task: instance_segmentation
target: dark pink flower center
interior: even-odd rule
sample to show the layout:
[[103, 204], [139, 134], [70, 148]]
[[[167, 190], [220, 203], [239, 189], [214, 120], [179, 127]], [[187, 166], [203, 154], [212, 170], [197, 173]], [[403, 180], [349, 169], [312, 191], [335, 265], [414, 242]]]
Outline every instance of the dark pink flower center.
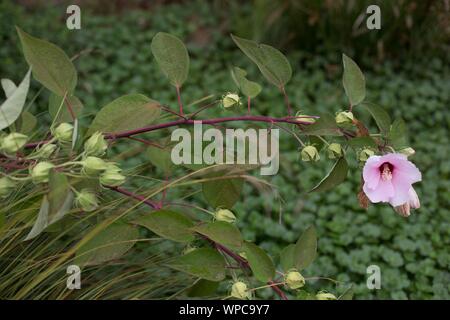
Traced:
[[381, 177], [383, 181], [389, 181], [392, 179], [393, 165], [387, 162], [384, 162], [379, 168]]

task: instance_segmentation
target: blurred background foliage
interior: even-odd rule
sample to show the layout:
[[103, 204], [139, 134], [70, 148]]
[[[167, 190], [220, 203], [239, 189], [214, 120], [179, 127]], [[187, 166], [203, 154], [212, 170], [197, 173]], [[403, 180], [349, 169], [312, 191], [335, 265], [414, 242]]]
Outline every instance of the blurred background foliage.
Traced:
[[[86, 107], [86, 122], [103, 105], [126, 93], [141, 92], [172, 107], [176, 105], [175, 93], [152, 60], [150, 45], [152, 37], [159, 31], [169, 32], [183, 38], [191, 54], [191, 69], [183, 94], [186, 105], [212, 93], [218, 98], [226, 92], [235, 90], [228, 71], [231, 65], [245, 68], [249, 73], [249, 78], [264, 84], [264, 91], [253, 103], [253, 112], [277, 116], [284, 115], [283, 99], [277, 91], [267, 84], [248, 59], [242, 55], [229, 38], [229, 32], [279, 47], [286, 53], [294, 69], [294, 76], [286, 88], [295, 109], [314, 114], [323, 111], [335, 112], [346, 107], [346, 102], [341, 82], [341, 56], [343, 52], [355, 59], [365, 72], [369, 101], [380, 102], [393, 117], [402, 117], [407, 123], [410, 133], [410, 145], [418, 152], [412, 159], [423, 172], [423, 180], [416, 188], [423, 207], [405, 220], [386, 205], [371, 206], [367, 212], [359, 208], [356, 197], [360, 176], [356, 162], [347, 182], [324, 194], [306, 194], [307, 190], [324, 176], [331, 163], [324, 154], [320, 163], [301, 163], [295, 139], [282, 134], [280, 173], [267, 179], [278, 187], [275, 193], [265, 194], [250, 185], [246, 185], [242, 199], [235, 207], [239, 226], [247, 240], [254, 240], [275, 256], [283, 246], [295, 241], [308, 225], [315, 224], [319, 234], [319, 258], [305, 271], [305, 276], [326, 276], [355, 284], [355, 298], [381, 299], [450, 299], [450, 168], [449, 113], [450, 77], [448, 56], [449, 40], [449, 1], [428, 0], [370, 1], [321, 0], [192, 1], [76, 1], [82, 8], [82, 30], [72, 32], [65, 27], [66, 3], [59, 1], [0, 1], [0, 75], [18, 82], [28, 68], [21, 54], [14, 24], [39, 38], [45, 38], [61, 47], [70, 55], [81, 55], [75, 60], [80, 77], [76, 93]], [[368, 4], [379, 4], [382, 12], [382, 30], [365, 30], [364, 11]], [[116, 146], [118, 152], [127, 151], [134, 155], [123, 164], [131, 168], [147, 160], [145, 153], [138, 153], [140, 145], [129, 142]], [[381, 290], [368, 290], [366, 286], [366, 267], [373, 264], [379, 265], [382, 271]], [[48, 95], [42, 94], [30, 110], [44, 122], [47, 117]], [[168, 196], [177, 199], [187, 190], [171, 190]], [[160, 245], [140, 251], [153, 255], [161, 250]], [[362, 118], [370, 118], [356, 107], [355, 113]], [[194, 201], [207, 206], [201, 196], [194, 196]], [[225, 111], [218, 108], [208, 112], [218, 115]], [[146, 187], [129, 180], [130, 187]], [[157, 174], [151, 167], [147, 175]], [[158, 295], [170, 295], [170, 290]], [[34, 82], [34, 93], [39, 89]], [[321, 288], [330, 284], [321, 282]]]

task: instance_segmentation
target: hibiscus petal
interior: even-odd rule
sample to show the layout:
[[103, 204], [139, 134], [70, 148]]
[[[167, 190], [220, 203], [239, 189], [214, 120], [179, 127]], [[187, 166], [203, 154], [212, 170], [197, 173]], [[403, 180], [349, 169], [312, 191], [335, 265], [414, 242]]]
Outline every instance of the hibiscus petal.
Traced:
[[409, 202], [410, 196], [409, 190], [411, 189], [411, 184], [407, 179], [403, 179], [403, 177], [399, 175], [394, 175], [392, 179], [392, 184], [394, 188], [394, 194], [389, 201], [392, 206], [399, 206]]
[[379, 168], [382, 163], [381, 161], [380, 163], [380, 156], [371, 156], [366, 162], [364, 166], [363, 173], [363, 177], [364, 181], [368, 188], [372, 189], [376, 188], [379, 182], [380, 178], [380, 172]]
[[380, 179], [378, 184], [376, 188], [374, 189], [369, 188], [367, 183], [364, 184], [363, 189], [365, 193], [369, 199], [372, 203], [383, 202], [389, 202], [390, 199], [395, 195], [394, 188], [391, 182], [392, 181], [384, 181]]

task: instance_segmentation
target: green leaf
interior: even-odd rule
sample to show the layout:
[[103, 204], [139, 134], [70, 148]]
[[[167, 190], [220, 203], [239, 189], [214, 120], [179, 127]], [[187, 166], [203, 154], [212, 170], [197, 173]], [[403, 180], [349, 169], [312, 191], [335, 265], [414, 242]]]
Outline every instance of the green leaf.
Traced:
[[315, 227], [311, 226], [302, 234], [295, 245], [294, 252], [295, 266], [299, 271], [304, 269], [310, 265], [314, 260], [316, 256], [317, 248], [317, 239]]
[[47, 227], [48, 223], [49, 203], [46, 195], [44, 195], [37, 218], [31, 230], [24, 240], [25, 241], [32, 239], [38, 235]]
[[187, 294], [189, 298], [190, 297], [205, 297], [213, 295], [216, 292], [220, 282], [205, 280], [206, 279], [201, 279], [194, 284], [189, 290]]
[[223, 207], [231, 209], [235, 203], [239, 200], [242, 191], [243, 185], [243, 180], [238, 178], [232, 178], [228, 179], [223, 179], [207, 181], [202, 184], [202, 188], [203, 194], [207, 202], [214, 208]]
[[346, 159], [344, 157], [340, 157], [336, 162], [329, 173], [328, 173], [326, 177], [322, 180], [312, 189], [308, 192], [321, 192], [329, 190], [343, 182], [347, 178], [348, 166]]
[[343, 135], [336, 123], [335, 118], [330, 114], [326, 113], [320, 115], [320, 117], [314, 124], [306, 126], [302, 132], [307, 135], [330, 136], [339, 136]]
[[29, 112], [28, 111], [24, 111], [16, 121], [15, 123], [17, 131], [24, 134], [29, 134], [33, 131], [37, 124], [37, 118]]
[[29, 70], [20, 84], [17, 89], [11, 92], [12, 88], [8, 88], [5, 90], [5, 94], [7, 90], [9, 95], [0, 107], [0, 131], [8, 127], [18, 119], [21, 113], [26, 100], [26, 97], [29, 89], [30, 81], [30, 76], [31, 70]]
[[49, 224], [53, 223], [59, 220], [71, 209], [73, 200], [73, 194], [70, 187], [67, 177], [62, 173], [58, 172], [52, 169], [49, 174], [49, 188], [50, 190], [48, 194], [49, 208], [48, 219], [49, 217]]
[[407, 145], [406, 138], [407, 132], [406, 125], [403, 119], [399, 118], [394, 121], [390, 128], [388, 136], [388, 139], [391, 145], [395, 148], [401, 148], [406, 146]]
[[280, 253], [280, 262], [283, 270], [286, 271], [291, 270], [289, 269], [295, 268], [296, 263], [295, 260], [295, 246], [294, 244], [290, 244], [284, 248], [283, 249]]
[[245, 252], [248, 262], [253, 273], [256, 279], [262, 282], [267, 282], [273, 279], [275, 275], [275, 267], [272, 260], [266, 253], [266, 252], [256, 245], [252, 243], [248, 242], [243, 242], [243, 251]]
[[247, 73], [246, 71], [242, 69], [237, 67], [232, 67], [231, 72], [232, 77], [238, 88], [245, 96], [252, 98], [256, 97], [261, 91], [262, 90], [261, 86], [257, 83], [249, 80], [246, 77]]
[[1, 79], [1, 84], [3, 89], [5, 93], [6, 98], [10, 97], [14, 92], [17, 88], [17, 87], [12, 80], [4, 78], [5, 79]]
[[343, 81], [343, 85], [347, 96], [352, 106], [357, 105], [363, 101], [365, 97], [365, 78], [363, 74], [357, 64], [350, 58], [343, 53], [343, 64], [344, 68]]
[[348, 141], [348, 145], [355, 149], [362, 148], [377, 148], [377, 144], [373, 138], [367, 136], [363, 136], [361, 137], [357, 137], [353, 138]]
[[[62, 97], [52, 93], [49, 98], [49, 102], [48, 109], [51, 117], [55, 123], [68, 122], [74, 122], [68, 108], [64, 102]], [[71, 106], [73, 111], [77, 118], [79, 118], [82, 112], [84, 107], [81, 101], [75, 96], [69, 96], [65, 98]]]
[[236, 44], [258, 67], [261, 72], [268, 81], [280, 88], [284, 87], [287, 82], [291, 79], [292, 71], [290, 64], [286, 57], [278, 50], [268, 45], [262, 44], [258, 44], [257, 42], [245, 39], [232, 35], [230, 35]]
[[160, 104], [157, 102], [141, 94], [129, 94], [116, 99], [105, 106], [98, 112], [89, 129], [87, 134], [88, 136], [97, 131], [111, 133], [136, 129], [153, 123], [160, 116]]
[[70, 96], [77, 84], [77, 74], [74, 65], [67, 55], [58, 47], [51, 43], [34, 37], [28, 34], [17, 27], [17, 31], [21, 42], [25, 59], [32, 69], [34, 78], [51, 91], [60, 96], [64, 96], [66, 93]]
[[178, 38], [170, 34], [162, 32], [158, 32], [154, 37], [151, 44], [151, 50], [158, 64], [163, 72], [174, 86], [179, 87], [184, 83], [187, 78], [189, 70], [189, 54], [183, 42]]
[[345, 291], [338, 299], [339, 300], [352, 300], [354, 294], [353, 285], [350, 285]]
[[169, 147], [160, 148], [153, 146], [152, 146], [147, 149], [147, 154], [149, 158], [151, 163], [156, 167], [163, 171], [166, 176], [168, 176], [172, 171], [174, 167], [174, 165], [171, 159], [171, 148]]
[[42, 233], [48, 226], [61, 220], [72, 207], [74, 198], [73, 193], [68, 187], [67, 179], [63, 174], [52, 171], [50, 172], [49, 183], [50, 192], [43, 197], [38, 215], [34, 224], [31, 230], [24, 240], [24, 241], [32, 239]]
[[380, 106], [373, 103], [367, 102], [365, 102], [361, 104], [361, 106], [367, 109], [375, 121], [377, 125], [383, 134], [388, 134], [391, 123], [391, 119], [388, 113]]
[[226, 222], [220, 221], [213, 222], [202, 224], [191, 228], [191, 230], [205, 236], [213, 241], [225, 246], [229, 246], [235, 248], [241, 248], [243, 240], [242, 236], [238, 228], [232, 224]]
[[201, 248], [190, 252], [185, 255], [175, 258], [175, 260], [169, 264], [169, 267], [207, 280], [214, 281], [222, 281], [225, 277], [225, 269], [226, 263], [222, 255], [210, 248]]
[[114, 224], [109, 226], [100, 232], [76, 251], [75, 264], [82, 266], [89, 265], [94, 265], [98, 264], [119, 258], [132, 248], [139, 236], [138, 230], [133, 226], [125, 224]]
[[158, 210], [160, 211], [151, 212], [139, 218], [135, 223], [149, 229], [161, 237], [178, 242], [189, 242], [195, 239], [193, 232], [189, 229], [194, 226], [194, 224], [191, 219], [180, 213], [166, 210]]

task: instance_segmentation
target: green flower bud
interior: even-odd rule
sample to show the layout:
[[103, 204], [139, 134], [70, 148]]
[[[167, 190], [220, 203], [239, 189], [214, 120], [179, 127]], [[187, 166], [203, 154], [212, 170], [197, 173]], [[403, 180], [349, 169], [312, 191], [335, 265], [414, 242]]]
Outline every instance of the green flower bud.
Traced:
[[301, 157], [303, 161], [316, 161], [320, 160], [320, 156], [317, 149], [313, 146], [310, 145], [303, 148], [301, 152]]
[[359, 160], [365, 162], [369, 157], [374, 155], [375, 154], [373, 150], [369, 149], [363, 149], [359, 154]]
[[16, 185], [16, 183], [11, 179], [7, 177], [3, 177], [1, 178], [0, 179], [0, 198], [5, 198], [10, 195], [11, 192], [15, 189]]
[[319, 300], [337, 300], [336, 296], [330, 293], [324, 291], [320, 291], [317, 295], [316, 293], [316, 299]]
[[316, 122], [316, 119], [308, 116], [309, 115], [304, 115], [299, 112], [297, 112], [295, 118], [295, 120], [300, 121], [304, 123], [307, 123], [312, 124]]
[[84, 150], [86, 154], [86, 155], [95, 156], [100, 156], [104, 155], [108, 145], [102, 133], [98, 132], [96, 132], [85, 142], [84, 146]]
[[340, 144], [336, 143], [331, 143], [328, 147], [328, 155], [330, 159], [333, 159], [338, 158], [342, 156], [342, 148]]
[[215, 219], [219, 221], [222, 221], [230, 223], [234, 223], [236, 220], [236, 218], [232, 211], [231, 211], [227, 209], [218, 209], [215, 213]]
[[26, 143], [29, 137], [25, 135], [20, 133], [15, 132], [7, 135], [2, 138], [1, 142], [0, 149], [4, 152], [8, 154], [13, 154], [15, 153], [23, 147]]
[[100, 183], [105, 186], [115, 187], [121, 185], [125, 182], [126, 177], [118, 172], [106, 170], [103, 174], [100, 175]]
[[244, 282], [238, 281], [233, 284], [231, 290], [231, 296], [238, 299], [250, 299], [251, 297], [251, 293], [248, 291], [247, 286]]
[[107, 164], [106, 171], [110, 173], [118, 173], [122, 172], [122, 169], [114, 163], [112, 162], [108, 162]]
[[294, 290], [303, 287], [305, 284], [305, 280], [303, 276], [297, 271], [296, 270], [292, 270], [288, 272], [285, 277], [285, 281], [289, 288]]
[[99, 207], [98, 200], [94, 192], [91, 191], [87, 189], [84, 189], [80, 191], [82, 192], [77, 193], [76, 200], [75, 198], [76, 204], [79, 207], [84, 211], [89, 212], [96, 210]]
[[83, 169], [82, 169], [85, 174], [89, 176], [95, 176], [99, 174], [103, 171], [107, 169], [107, 163], [103, 160], [97, 157], [89, 156], [84, 159], [82, 163], [83, 165]]
[[224, 108], [228, 108], [232, 107], [236, 105], [241, 105], [240, 99], [238, 94], [232, 93], [227, 93], [224, 97], [223, 95], [222, 103]]
[[337, 114], [335, 119], [337, 124], [341, 124], [352, 123], [354, 119], [352, 112], [346, 112], [344, 111]]
[[46, 159], [47, 159], [51, 156], [56, 149], [57, 147], [57, 145], [53, 144], [46, 144], [37, 150], [35, 157], [37, 158]]
[[72, 124], [68, 123], [62, 123], [52, 131], [53, 135], [58, 141], [62, 143], [66, 143], [71, 142], [74, 128]]
[[30, 173], [32, 178], [32, 180], [35, 184], [44, 183], [48, 182], [49, 178], [49, 173], [51, 169], [55, 167], [52, 163], [44, 161], [37, 163], [34, 167], [30, 169]]
[[415, 150], [412, 148], [411, 147], [407, 147], [407, 148], [402, 149], [398, 152], [405, 155], [408, 157], [411, 156], [415, 154]]

